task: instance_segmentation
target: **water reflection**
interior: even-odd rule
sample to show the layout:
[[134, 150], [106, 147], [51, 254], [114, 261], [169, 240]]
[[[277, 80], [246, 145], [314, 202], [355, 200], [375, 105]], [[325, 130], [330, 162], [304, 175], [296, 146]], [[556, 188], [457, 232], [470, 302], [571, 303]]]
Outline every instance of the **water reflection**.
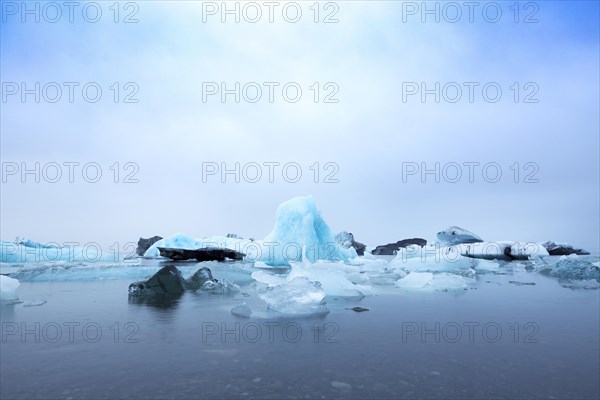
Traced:
[[137, 305], [144, 305], [149, 306], [156, 309], [163, 310], [169, 310], [176, 309], [180, 305], [180, 301], [183, 294], [158, 294], [151, 296], [135, 296], [129, 295], [128, 299], [130, 304]]

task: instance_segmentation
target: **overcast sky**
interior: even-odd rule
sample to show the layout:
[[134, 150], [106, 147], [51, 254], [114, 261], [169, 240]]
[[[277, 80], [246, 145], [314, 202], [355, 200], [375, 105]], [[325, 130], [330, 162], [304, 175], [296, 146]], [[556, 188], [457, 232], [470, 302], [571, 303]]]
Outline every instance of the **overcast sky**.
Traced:
[[[149, 236], [182, 232], [197, 237], [234, 232], [244, 237], [264, 238], [273, 228], [276, 206], [291, 197], [311, 194], [333, 231], [350, 230], [358, 240], [373, 246], [409, 237], [434, 238], [436, 232], [450, 225], [459, 225], [489, 240], [567, 241], [597, 252], [599, 247], [599, 2], [521, 2], [517, 11], [511, 2], [481, 2], [472, 11], [462, 3], [426, 3], [440, 15], [422, 13], [422, 2], [363, 1], [276, 3], [269, 23], [269, 7], [263, 2], [239, 4], [239, 24], [216, 3], [177, 1], [120, 3], [118, 16], [112, 2], [78, 3], [69, 22], [69, 8], [38, 2], [39, 15], [25, 13], [21, 2], [2, 1], [1, 48], [1, 133], [2, 181], [0, 216], [2, 241], [24, 236], [38, 241], [123, 243]], [[240, 163], [239, 183], [234, 174], [221, 175], [222, 166], [233, 170]], [[34, 169], [39, 162], [39, 173], [22, 174], [23, 167]], [[423, 167], [434, 171], [438, 162], [440, 172], [421, 175]], [[261, 166], [262, 177], [255, 184], [256, 165]], [[103, 175], [94, 183], [95, 167], [99, 166]], [[222, 102], [221, 84], [230, 91]], [[69, 182], [69, 163], [73, 166], [73, 182]], [[57, 163], [61, 168], [62, 176], [55, 180]], [[298, 166], [303, 176], [294, 182]]]

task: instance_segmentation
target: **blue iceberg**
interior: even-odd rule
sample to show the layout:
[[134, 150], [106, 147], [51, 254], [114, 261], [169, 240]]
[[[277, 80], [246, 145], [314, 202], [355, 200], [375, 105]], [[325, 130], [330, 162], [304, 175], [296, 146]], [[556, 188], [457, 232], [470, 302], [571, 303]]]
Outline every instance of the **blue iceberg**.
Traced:
[[352, 248], [347, 249], [340, 246], [335, 239], [333, 232], [324, 220], [317, 208], [312, 196], [295, 197], [279, 205], [276, 214], [276, 221], [272, 232], [261, 242], [262, 252], [260, 260], [271, 266], [283, 265], [288, 266], [290, 261], [303, 261], [303, 253], [307, 260], [313, 263], [318, 260], [335, 261], [345, 261], [357, 256], [356, 251]]

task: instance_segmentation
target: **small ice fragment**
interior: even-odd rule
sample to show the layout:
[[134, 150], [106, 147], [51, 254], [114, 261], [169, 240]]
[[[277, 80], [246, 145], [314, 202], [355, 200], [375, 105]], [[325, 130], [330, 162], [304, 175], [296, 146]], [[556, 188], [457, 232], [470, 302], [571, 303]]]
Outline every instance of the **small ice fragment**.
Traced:
[[356, 306], [357, 307], [350, 308], [348, 309], [356, 312], [362, 312], [369, 311], [369, 309], [367, 308]]
[[433, 274], [428, 272], [412, 272], [396, 282], [396, 286], [402, 288], [422, 288], [426, 286], [433, 278]]
[[231, 310], [231, 313], [234, 315], [245, 318], [249, 318], [252, 314], [252, 310], [250, 308], [246, 303], [242, 303]]
[[438, 290], [442, 290], [446, 291], [451, 290], [468, 289], [468, 284], [473, 282], [473, 280], [469, 278], [449, 273], [441, 273], [435, 275], [428, 285]]

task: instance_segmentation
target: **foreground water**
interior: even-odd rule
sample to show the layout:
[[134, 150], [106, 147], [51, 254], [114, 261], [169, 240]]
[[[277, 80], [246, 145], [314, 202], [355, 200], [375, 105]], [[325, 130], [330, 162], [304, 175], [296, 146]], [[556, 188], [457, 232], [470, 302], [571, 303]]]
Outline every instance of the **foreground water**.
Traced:
[[[126, 291], [134, 276], [140, 279], [158, 270], [159, 265], [112, 267], [104, 281], [91, 269], [22, 272], [19, 296], [23, 303], [1, 307], [2, 337], [0, 351], [0, 398], [416, 398], [600, 398], [600, 291], [568, 288], [558, 280], [519, 268], [506, 268], [499, 272], [476, 276], [476, 283], [465, 290], [402, 291], [396, 288], [384, 289], [363, 298], [326, 297], [329, 314], [307, 318], [285, 318], [270, 314], [254, 314], [247, 319], [230, 314], [230, 310], [241, 303], [256, 304], [255, 284], [245, 266], [213, 264], [211, 268], [216, 278], [228, 277], [240, 285], [240, 292], [229, 296], [189, 292], [180, 297], [142, 301], [129, 299]], [[180, 267], [186, 275], [199, 267], [193, 263]], [[369, 309], [360, 313], [350, 309], [357, 306]], [[80, 279], [87, 272], [90, 279]]]

